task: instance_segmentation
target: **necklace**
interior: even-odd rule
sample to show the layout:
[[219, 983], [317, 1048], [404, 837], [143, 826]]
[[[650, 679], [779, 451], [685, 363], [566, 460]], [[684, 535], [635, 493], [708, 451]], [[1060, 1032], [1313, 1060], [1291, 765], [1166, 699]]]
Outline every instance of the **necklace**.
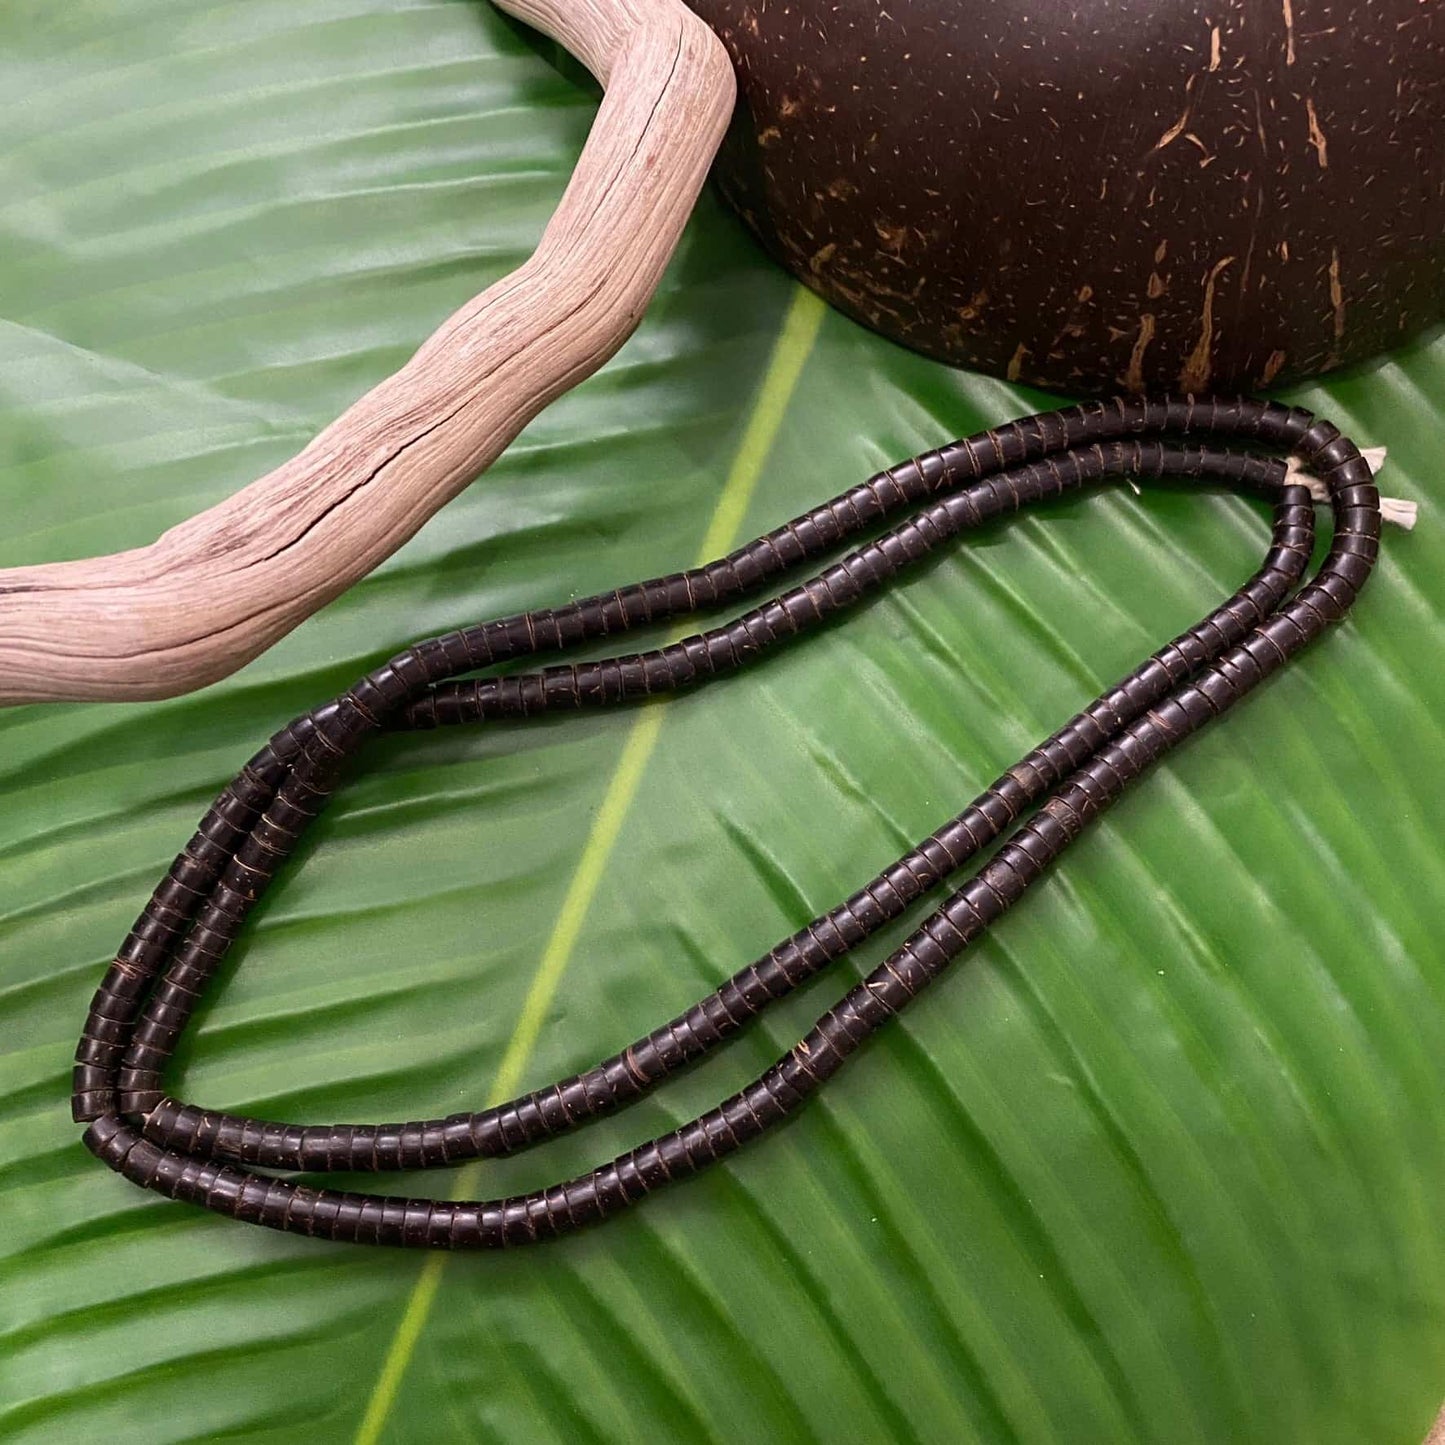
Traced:
[[[1378, 555], [1380, 500], [1360, 451], [1330, 423], [1271, 402], [1178, 399], [1085, 405], [1023, 419], [900, 463], [710, 564], [555, 608], [523, 613], [420, 642], [277, 733], [223, 790], [146, 905], [95, 995], [78, 1049], [72, 1105], [90, 1151], [133, 1183], [238, 1219], [326, 1239], [413, 1246], [498, 1247], [544, 1240], [609, 1216], [729, 1155], [791, 1115], [873, 1034], [906, 1006], [1037, 881], [1080, 832], [1161, 756], [1235, 703], [1348, 612]], [[1272, 543], [1259, 570], [1228, 600], [1091, 703], [951, 819], [840, 905], [820, 916], [677, 1017], [591, 1069], [489, 1109], [420, 1122], [303, 1127], [207, 1110], [171, 1099], [162, 1077], [195, 1007], [247, 918], [364, 741], [384, 729], [426, 728], [638, 702], [729, 674], [876, 593], [904, 569], [985, 521], [1113, 477], [1199, 479], [1255, 491], [1274, 502]], [[711, 1111], [576, 1178], [512, 1198], [464, 1202], [353, 1193], [304, 1185], [265, 1171], [390, 1171], [513, 1153], [624, 1107], [732, 1037], [770, 1004], [846, 954], [997, 842], [997, 850], [771, 1068]], [[877, 532], [834, 564], [724, 624], [650, 651], [461, 681], [465, 675], [758, 597], [775, 578]], [[1295, 453], [1319, 478], [1333, 510], [1334, 536], [1325, 562], [1302, 587], [1315, 542], [1313, 493], [1273, 453]]]

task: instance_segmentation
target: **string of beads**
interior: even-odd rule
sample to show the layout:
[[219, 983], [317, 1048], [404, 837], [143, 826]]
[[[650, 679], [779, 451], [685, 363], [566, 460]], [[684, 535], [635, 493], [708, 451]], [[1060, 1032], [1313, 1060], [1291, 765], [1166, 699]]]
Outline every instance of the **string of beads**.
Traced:
[[[609, 1216], [729, 1155], [783, 1121], [1027, 891], [1077, 836], [1158, 758], [1231, 707], [1348, 612], [1377, 559], [1381, 507], [1369, 468], [1351, 441], [1307, 412], [1260, 401], [1175, 399], [1086, 405], [1023, 419], [900, 463], [710, 564], [572, 603], [492, 621], [417, 644], [277, 733], [220, 794], [149, 900], [96, 992], [77, 1052], [72, 1107], [90, 1151], [135, 1184], [242, 1220], [326, 1239], [413, 1246], [498, 1247], [547, 1239]], [[876, 594], [902, 571], [986, 521], [1113, 477], [1197, 479], [1259, 492], [1274, 503], [1272, 541], [1261, 567], [1236, 593], [1069, 720], [964, 809], [854, 894], [739, 971], [706, 998], [593, 1068], [488, 1109], [413, 1122], [302, 1126], [208, 1110], [171, 1098], [163, 1078], [183, 1032], [241, 928], [364, 742], [383, 729], [427, 728], [639, 702], [726, 676]], [[267, 1171], [393, 1171], [513, 1153], [625, 1107], [724, 1043], [771, 1004], [852, 950], [995, 844], [998, 849], [772, 1067], [712, 1110], [575, 1178], [508, 1199], [452, 1202], [316, 1188]], [[463, 677], [757, 597], [772, 581], [878, 533], [814, 575], [721, 625], [651, 650], [497, 676]], [[1315, 500], [1279, 458], [1301, 457], [1329, 496], [1332, 543], [1315, 577], [1304, 581], [1315, 546]]]

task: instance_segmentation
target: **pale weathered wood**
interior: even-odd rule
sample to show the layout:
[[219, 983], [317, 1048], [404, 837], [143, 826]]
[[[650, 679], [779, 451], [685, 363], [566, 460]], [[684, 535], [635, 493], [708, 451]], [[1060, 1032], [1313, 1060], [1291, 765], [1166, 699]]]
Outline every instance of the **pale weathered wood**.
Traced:
[[219, 679], [241, 666], [392, 553], [492, 461], [543, 406], [605, 362], [636, 326], [680, 237], [732, 110], [735, 78], [722, 44], [679, 0], [499, 0], [503, 8], [563, 43], [606, 87], [599, 114], [567, 190], [531, 259], [448, 318], [402, 369], [369, 392], [291, 461], [141, 549], [99, 558], [0, 571], [0, 703], [63, 699], [141, 699], [175, 695]]

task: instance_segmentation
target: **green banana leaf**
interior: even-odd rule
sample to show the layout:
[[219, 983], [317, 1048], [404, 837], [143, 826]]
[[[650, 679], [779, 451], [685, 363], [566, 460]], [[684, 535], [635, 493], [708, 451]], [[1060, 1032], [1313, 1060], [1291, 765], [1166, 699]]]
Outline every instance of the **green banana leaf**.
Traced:
[[[538, 1251], [450, 1258], [318, 1244], [244, 1227], [137, 1191], [84, 1153], [66, 1104], [72, 1045], [102, 967], [208, 800], [265, 735], [413, 637], [691, 564], [908, 454], [1053, 400], [920, 360], [825, 310], [770, 264], [710, 194], [637, 335], [606, 369], [544, 413], [495, 467], [373, 575], [236, 677], [197, 696], [148, 706], [29, 707], [0, 714], [0, 1433], [16, 1441], [568, 1441], [1413, 1442], [1445, 1396], [1445, 861], [1440, 610], [1445, 604], [1445, 344], [1426, 345], [1291, 397], [1390, 450], [1386, 490], [1422, 502], [1419, 530], [1395, 533], [1357, 615], [1240, 710], [1159, 768], [979, 947], [779, 1135], [618, 1221]], [[177, 1071], [186, 1097], [307, 1122], [447, 1113], [589, 1064], [697, 997], [931, 830], [1082, 703], [1250, 573], [1268, 535], [1261, 507], [1223, 494], [1110, 489], [986, 531], [849, 620], [721, 687], [631, 712], [378, 743], [252, 926]], [[0, 565], [136, 546], [278, 463], [413, 349], [446, 312], [524, 259], [560, 193], [594, 114], [596, 89], [549, 45], [476, 0], [8, 0], [0, 14]], [[417, 1191], [499, 1193], [562, 1177], [712, 1103], [768, 1063], [899, 934], [897, 929], [698, 1072], [630, 1114], [515, 1162], [407, 1181]]]

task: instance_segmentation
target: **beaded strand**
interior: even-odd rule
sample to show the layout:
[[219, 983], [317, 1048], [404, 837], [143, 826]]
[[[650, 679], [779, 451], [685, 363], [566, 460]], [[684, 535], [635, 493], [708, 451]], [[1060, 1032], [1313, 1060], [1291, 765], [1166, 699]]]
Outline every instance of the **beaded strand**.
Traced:
[[[97, 991], [77, 1052], [72, 1109], [94, 1154], [135, 1183], [243, 1220], [324, 1238], [423, 1246], [496, 1247], [548, 1238], [605, 1216], [727, 1155], [789, 1115], [861, 1045], [940, 974], [1153, 761], [1234, 703], [1347, 612], [1378, 554], [1379, 498], [1360, 452], [1329, 423], [1273, 403], [1180, 399], [1087, 405], [1018, 421], [899, 464], [711, 564], [556, 608], [524, 613], [419, 643], [275, 735], [222, 792], [147, 904]], [[195, 1007], [253, 906], [336, 787], [348, 758], [381, 728], [425, 728], [634, 702], [720, 678], [876, 593], [903, 570], [984, 521], [1114, 476], [1201, 478], [1258, 491], [1275, 501], [1272, 544], [1260, 569], [1229, 599], [1079, 713], [958, 814], [853, 895], [738, 972], [704, 1000], [591, 1069], [487, 1110], [410, 1123], [305, 1127], [200, 1109], [167, 1096], [162, 1077]], [[626, 1106], [732, 1037], [771, 1003], [846, 954], [1002, 837], [998, 851], [768, 1071], [712, 1111], [577, 1178], [512, 1199], [461, 1202], [341, 1193], [253, 1171], [393, 1171], [513, 1153]], [[751, 598], [782, 574], [827, 555], [912, 508], [911, 514], [809, 579], [723, 625], [650, 651], [496, 677], [457, 677]], [[1297, 454], [1316, 472], [1333, 505], [1334, 539], [1318, 574], [1298, 592], [1314, 548], [1314, 500], [1276, 458], [1226, 449], [1224, 439]]]

